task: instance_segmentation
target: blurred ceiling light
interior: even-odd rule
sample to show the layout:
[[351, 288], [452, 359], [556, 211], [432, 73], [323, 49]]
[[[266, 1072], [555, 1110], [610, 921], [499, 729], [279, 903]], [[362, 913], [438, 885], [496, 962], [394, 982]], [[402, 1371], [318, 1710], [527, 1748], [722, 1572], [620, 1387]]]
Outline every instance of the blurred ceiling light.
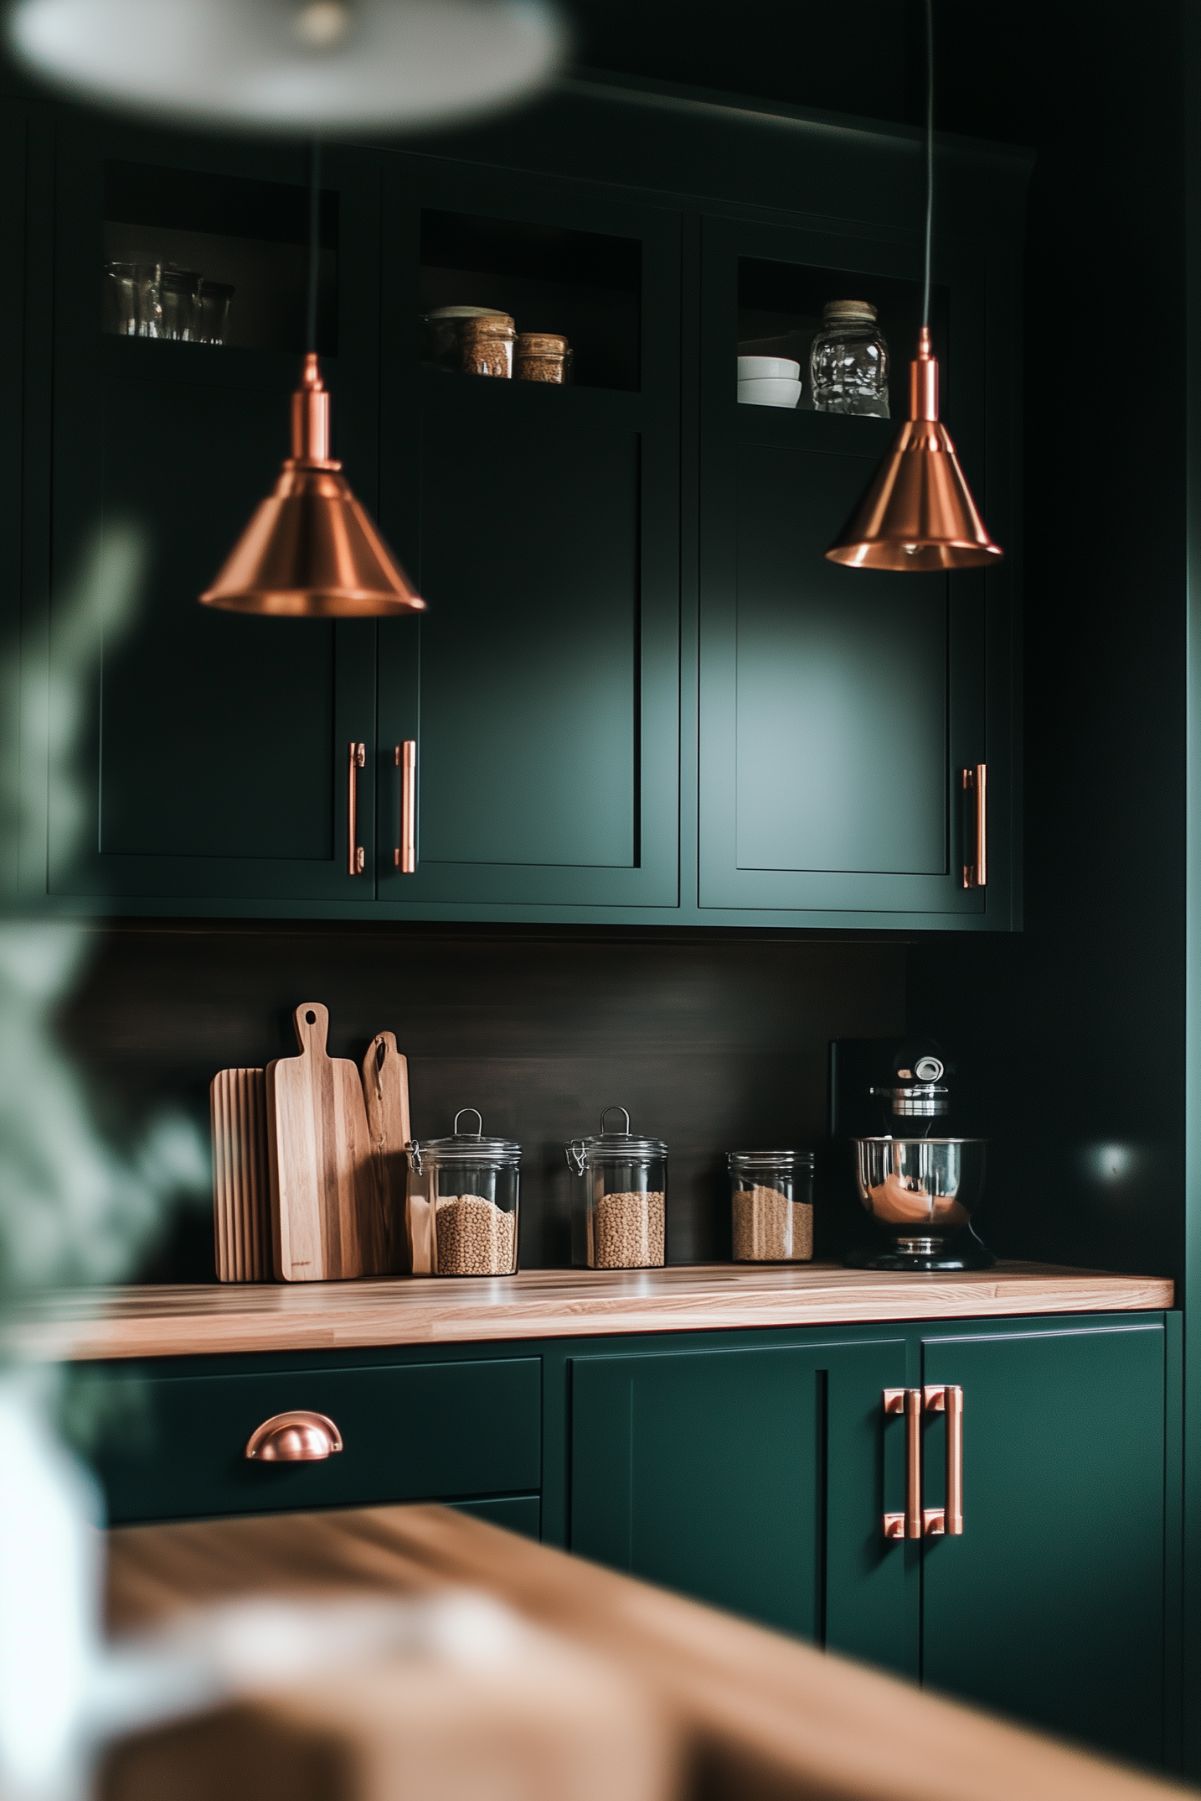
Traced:
[[527, 95], [552, 74], [564, 51], [564, 34], [547, 0], [11, 0], [6, 26], [10, 49], [31, 73], [93, 101], [190, 122], [304, 133], [348, 127], [415, 127], [486, 111]]

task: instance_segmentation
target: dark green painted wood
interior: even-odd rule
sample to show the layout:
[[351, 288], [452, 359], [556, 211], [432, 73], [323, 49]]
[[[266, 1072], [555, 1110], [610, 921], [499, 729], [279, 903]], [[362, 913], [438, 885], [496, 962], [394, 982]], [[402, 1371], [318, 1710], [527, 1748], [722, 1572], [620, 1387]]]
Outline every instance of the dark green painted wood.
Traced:
[[[294, 351], [239, 349], [104, 338], [98, 326], [105, 169], [126, 162], [150, 168], [168, 220], [176, 172], [200, 170], [214, 186], [252, 174], [276, 185], [269, 192], [295, 192], [305, 170], [300, 152], [225, 150], [118, 133], [64, 133], [59, 161], [54, 556], [49, 658], [62, 725], [80, 708], [85, 764], [93, 778], [83, 796], [55, 792], [50, 799], [48, 877], [51, 894], [236, 899], [369, 900], [373, 882], [347, 874], [346, 769], [348, 741], [372, 736], [374, 717], [374, 634], [371, 624], [337, 628], [325, 622], [256, 620], [213, 613], [196, 602], [276, 476], [288, 443], [289, 396], [299, 369]], [[327, 158], [325, 184], [338, 206], [340, 342], [326, 372], [335, 394], [335, 447], [347, 456], [355, 486], [370, 504], [376, 484], [374, 324], [378, 220], [375, 171], [359, 158]], [[122, 616], [106, 625], [103, 666], [89, 689], [77, 692], [74, 587], [90, 553], [109, 554], [122, 528], [132, 530], [143, 559], [134, 591], [121, 590]], [[362, 816], [370, 852], [372, 770], [362, 776]], [[72, 830], [82, 804], [85, 842], [77, 847]]]
[[[1165, 1342], [1162, 1324], [1124, 1326], [940, 1338], [923, 1346], [923, 1380], [964, 1387], [964, 1536], [927, 1542], [922, 1562], [923, 1679], [926, 1683], [1151, 1765], [1162, 1761], [1165, 1748]], [[940, 1505], [943, 1497], [944, 1424], [931, 1416], [925, 1432], [925, 1504]]]
[[[126, 1402], [95, 1459], [113, 1523], [202, 1515], [525, 1493], [539, 1489], [541, 1477], [540, 1376], [537, 1357], [509, 1356], [486, 1360], [264, 1373], [127, 1379]], [[293, 1465], [250, 1463], [242, 1455], [249, 1435], [267, 1417], [297, 1408], [325, 1413], [337, 1423], [345, 1449], [325, 1462]]]
[[[380, 897], [418, 913], [443, 903], [676, 906], [678, 898], [678, 399], [679, 225], [675, 217], [613, 202], [594, 192], [475, 170], [452, 177], [430, 165], [392, 158], [385, 183], [385, 293], [411, 299], [423, 216], [481, 218], [484, 224], [594, 237], [596, 257], [636, 255], [641, 272], [630, 344], [618, 344], [642, 376], [636, 392], [586, 385], [565, 389], [419, 370], [412, 333], [388, 334], [384, 351], [385, 417], [408, 423], [385, 437], [383, 523], [415, 568], [430, 610], [416, 628], [400, 621], [381, 630], [380, 737], [387, 779], [380, 782], [380, 842], [395, 843], [399, 782], [390, 747], [408, 738], [418, 744], [418, 870], [407, 877], [381, 858]], [[566, 272], [529, 303], [543, 308], [517, 325], [563, 323], [579, 293]], [[466, 273], [462, 289], [475, 294], [482, 278]], [[579, 360], [587, 375], [588, 341]]]
[[539, 1539], [541, 1534], [540, 1520], [541, 1508], [538, 1496], [530, 1495], [454, 1503], [455, 1510], [534, 1539]]
[[[966, 845], [960, 806], [962, 768], [988, 759], [982, 578], [897, 575], [852, 571], [826, 563], [823, 553], [865, 486], [895, 429], [889, 423], [738, 405], [733, 390], [740, 270], [753, 262], [795, 274], [799, 311], [810, 297], [883, 282], [904, 308], [916, 270], [909, 249], [881, 239], [707, 222], [702, 287], [702, 481], [699, 900], [702, 906], [922, 912], [951, 919], [985, 912], [986, 895], [962, 889]], [[982, 300], [965, 267], [951, 290], [947, 326], [956, 343], [955, 381], [963, 414], [974, 421]], [[907, 355], [904, 338], [893, 342], [894, 360]]]
[[898, 1342], [865, 1345], [682, 1351], [571, 1358], [571, 1549], [613, 1566], [851, 1654], [901, 1666], [905, 1660], [906, 1567], [902, 1547], [886, 1547], [878, 1530], [885, 1492], [903, 1481], [897, 1444], [884, 1444], [880, 1398], [882, 1388], [902, 1378], [904, 1348]]

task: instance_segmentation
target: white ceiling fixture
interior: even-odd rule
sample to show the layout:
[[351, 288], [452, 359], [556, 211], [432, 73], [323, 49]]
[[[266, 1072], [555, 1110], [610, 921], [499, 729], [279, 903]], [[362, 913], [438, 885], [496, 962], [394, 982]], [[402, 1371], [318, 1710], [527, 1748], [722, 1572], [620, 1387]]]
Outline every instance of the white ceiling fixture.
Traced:
[[564, 34], [557, 15], [544, 0], [11, 0], [6, 26], [10, 49], [27, 70], [82, 98], [186, 123], [308, 133], [355, 127], [421, 127], [490, 110], [528, 95], [551, 75], [564, 54]]

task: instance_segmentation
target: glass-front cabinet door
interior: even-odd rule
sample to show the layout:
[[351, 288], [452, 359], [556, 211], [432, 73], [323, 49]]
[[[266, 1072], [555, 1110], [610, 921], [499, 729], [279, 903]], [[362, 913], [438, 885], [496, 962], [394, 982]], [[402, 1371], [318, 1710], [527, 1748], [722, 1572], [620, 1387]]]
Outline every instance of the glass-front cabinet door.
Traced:
[[[445, 169], [397, 157], [385, 174], [383, 527], [429, 603], [420, 621], [384, 625], [380, 633], [380, 900], [429, 916], [509, 906], [676, 907], [678, 894], [679, 218], [615, 202], [583, 186]], [[472, 310], [500, 315], [494, 373], [473, 349]], [[569, 364], [526, 361], [527, 333], [567, 341]]]
[[[988, 687], [1007, 697], [1007, 670], [990, 666], [990, 608], [1002, 626], [1009, 593], [1004, 573], [910, 574], [851, 570], [828, 562], [823, 554], [854, 507], [902, 419], [921, 305], [914, 245], [878, 237], [710, 220], [703, 239], [700, 552], [699, 907], [811, 913], [816, 924], [873, 913], [1007, 924], [1010, 774]], [[981, 273], [967, 253], [937, 272], [932, 321], [937, 352], [943, 357], [946, 406], [969, 478], [987, 507], [988, 442]], [[873, 337], [877, 381], [830, 383], [830, 369], [855, 358], [854, 342], [828, 353], [837, 331]], [[971, 787], [978, 764], [987, 766], [988, 817], [982, 824]], [[826, 347], [814, 384], [810, 355], [824, 330]]]

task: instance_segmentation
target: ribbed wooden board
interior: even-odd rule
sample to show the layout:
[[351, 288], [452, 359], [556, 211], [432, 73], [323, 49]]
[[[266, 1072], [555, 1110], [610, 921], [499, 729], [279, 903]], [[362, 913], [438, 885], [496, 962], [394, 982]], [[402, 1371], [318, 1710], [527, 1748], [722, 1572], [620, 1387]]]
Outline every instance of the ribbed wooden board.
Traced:
[[349, 1059], [328, 1057], [328, 1009], [319, 1002], [298, 1005], [294, 1015], [300, 1055], [273, 1060], [267, 1067], [267, 1112], [275, 1275], [285, 1282], [357, 1278], [383, 1268], [382, 1215], [360, 1071]]
[[1010, 1263], [982, 1273], [912, 1275], [849, 1270], [827, 1264], [788, 1268], [712, 1265], [637, 1272], [534, 1270], [483, 1282], [469, 1277], [380, 1280], [347, 1285], [221, 1287], [209, 1284], [91, 1289], [47, 1295], [4, 1335], [33, 1355], [81, 1359], [286, 1351], [706, 1330], [1160, 1310], [1175, 1305], [1172, 1279]]
[[265, 1071], [261, 1068], [237, 1068], [220, 1071], [213, 1079], [210, 1090], [212, 1124], [215, 1268], [219, 1282], [262, 1282], [272, 1274], [270, 1189], [267, 1144]]

